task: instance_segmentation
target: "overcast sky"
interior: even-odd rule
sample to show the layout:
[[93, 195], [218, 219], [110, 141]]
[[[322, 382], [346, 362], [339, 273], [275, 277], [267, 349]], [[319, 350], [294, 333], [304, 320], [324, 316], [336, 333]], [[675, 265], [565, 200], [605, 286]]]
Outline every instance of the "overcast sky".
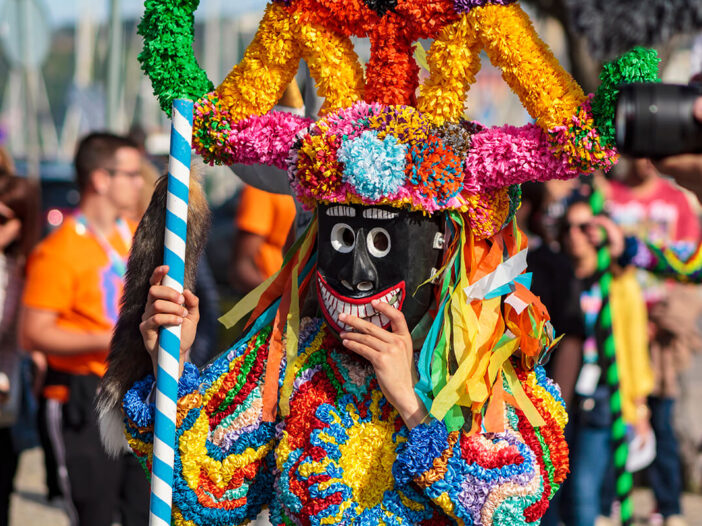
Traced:
[[[110, 0], [34, 0], [40, 2], [48, 11], [53, 25], [61, 25], [75, 20], [79, 13], [85, 13], [91, 11], [97, 19], [104, 19], [109, 9]], [[267, 2], [266, 0], [201, 0], [197, 15], [206, 17], [212, 15], [231, 15], [263, 9]], [[118, 0], [121, 5], [121, 10], [126, 18], [140, 16], [143, 11], [143, 0]], [[6, 2], [18, 0], [0, 0], [0, 6]]]

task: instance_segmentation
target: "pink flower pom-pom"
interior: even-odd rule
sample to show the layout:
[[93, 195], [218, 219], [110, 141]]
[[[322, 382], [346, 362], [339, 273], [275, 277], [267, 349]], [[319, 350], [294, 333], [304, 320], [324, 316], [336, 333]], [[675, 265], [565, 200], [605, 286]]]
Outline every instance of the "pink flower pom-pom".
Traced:
[[553, 150], [551, 137], [535, 124], [529, 124], [521, 127], [507, 126], [490, 128], [479, 132], [472, 137], [472, 147], [468, 154], [464, 163], [464, 187], [492, 190], [529, 181], [541, 182], [553, 179], [567, 179], [575, 177], [579, 174], [569, 163], [565, 155], [556, 156]]
[[227, 131], [225, 142], [231, 156], [232, 161], [244, 164], [253, 164], [257, 163], [274, 166], [282, 169], [286, 169], [286, 161], [297, 134], [315, 121], [291, 113], [273, 111], [261, 116], [253, 116], [234, 123], [231, 129]]

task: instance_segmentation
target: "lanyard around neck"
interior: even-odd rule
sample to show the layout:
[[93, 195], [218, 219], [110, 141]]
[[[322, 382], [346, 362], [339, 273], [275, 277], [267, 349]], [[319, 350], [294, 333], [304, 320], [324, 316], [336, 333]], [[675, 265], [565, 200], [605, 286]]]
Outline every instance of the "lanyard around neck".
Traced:
[[[76, 223], [76, 228], [79, 234], [83, 234], [88, 233], [96, 240], [110, 260], [112, 267], [120, 277], [125, 277], [127, 257], [122, 255], [117, 251], [103, 234], [92, 226], [85, 215], [81, 211], [74, 216]], [[116, 226], [122, 240], [128, 251], [131, 248], [132, 234], [123, 218], [116, 219]]]

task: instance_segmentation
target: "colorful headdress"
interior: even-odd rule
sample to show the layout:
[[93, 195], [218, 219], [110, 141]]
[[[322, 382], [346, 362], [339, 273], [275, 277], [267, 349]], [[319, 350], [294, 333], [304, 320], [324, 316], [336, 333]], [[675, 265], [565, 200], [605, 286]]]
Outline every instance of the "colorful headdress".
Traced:
[[[268, 5], [257, 34], [242, 60], [215, 91], [192, 55], [192, 13], [198, 2], [171, 1], [147, 12], [139, 31], [147, 38], [141, 59], [165, 111], [169, 111], [172, 99], [180, 95], [198, 99], [195, 124], [195, 149], [210, 163], [262, 163], [289, 169], [293, 189], [308, 208], [316, 202], [347, 202], [382, 203], [430, 212], [453, 209], [489, 217], [486, 224], [472, 224], [475, 233], [484, 238], [499, 231], [510, 214], [509, 187], [525, 181], [572, 177], [612, 165], [616, 156], [609, 128], [614, 108], [602, 105], [616, 95], [617, 83], [606, 82], [593, 103], [554, 59], [517, 3], [507, 0], [392, 0], [388, 1], [282, 0]], [[504, 77], [537, 122], [530, 126], [483, 129], [463, 120], [465, 96], [480, 67], [481, 50], [504, 71]], [[301, 58], [308, 63], [320, 96], [324, 97], [323, 119], [317, 123], [291, 114], [270, 111], [294, 76]], [[616, 82], [655, 80], [657, 61], [649, 52], [638, 51], [626, 60], [636, 62], [636, 68], [618, 68]], [[413, 43], [421, 38], [435, 39], [428, 53], [429, 77], [420, 87]], [[372, 55], [364, 73], [349, 37], [370, 37]], [[369, 171], [358, 164], [361, 153], [377, 155]]]
[[[197, 99], [193, 145], [208, 163], [262, 163], [287, 169], [294, 192], [308, 208], [318, 203], [380, 204], [426, 212], [447, 211], [449, 233], [436, 304], [419, 361], [419, 392], [434, 416], [445, 419], [452, 430], [465, 424], [461, 407], [471, 409], [473, 429], [499, 429], [501, 412], [489, 408], [504, 405], [503, 377], [510, 383], [516, 403], [536, 424], [539, 418], [520, 389], [509, 359], [518, 349], [526, 366], [532, 366], [553, 339], [546, 311], [529, 290], [525, 270], [525, 241], [514, 224], [505, 229], [519, 204], [520, 182], [570, 178], [615, 164], [613, 117], [618, 88], [621, 83], [658, 80], [656, 53], [638, 48], [604, 68], [599, 91], [587, 97], [537, 36], [527, 16], [513, 0], [277, 0], [268, 5], [256, 35], [242, 60], [215, 90], [192, 55], [193, 15], [198, 0], [149, 0], [139, 31], [146, 39], [141, 61], [166, 112], [176, 96]], [[251, 314], [248, 333], [273, 324], [267, 368], [274, 373], [284, 359], [296, 358], [300, 300], [310, 282], [315, 260], [315, 222], [278, 273], [244, 301]], [[520, 127], [486, 128], [463, 119], [466, 95], [479, 69], [482, 50], [496, 65], [536, 122]], [[299, 59], [305, 59], [324, 104], [317, 122], [287, 113], [271, 111], [298, 70]], [[292, 378], [286, 378], [279, 398], [276, 374], [266, 375], [264, 418], [273, 419], [278, 398], [284, 413]], [[426, 56], [430, 75], [420, 87], [413, 45], [418, 39], [434, 39]], [[354, 51], [351, 36], [370, 38], [371, 57], [364, 71]]]

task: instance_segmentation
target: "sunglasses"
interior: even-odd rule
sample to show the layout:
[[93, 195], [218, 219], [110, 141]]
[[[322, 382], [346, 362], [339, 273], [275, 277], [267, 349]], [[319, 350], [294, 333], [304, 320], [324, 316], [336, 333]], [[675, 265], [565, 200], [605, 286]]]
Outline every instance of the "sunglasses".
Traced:
[[590, 226], [589, 222], [576, 223], [572, 222], [563, 222], [563, 228], [564, 232], [568, 232], [574, 228], [579, 230], [584, 233], [587, 231]]

